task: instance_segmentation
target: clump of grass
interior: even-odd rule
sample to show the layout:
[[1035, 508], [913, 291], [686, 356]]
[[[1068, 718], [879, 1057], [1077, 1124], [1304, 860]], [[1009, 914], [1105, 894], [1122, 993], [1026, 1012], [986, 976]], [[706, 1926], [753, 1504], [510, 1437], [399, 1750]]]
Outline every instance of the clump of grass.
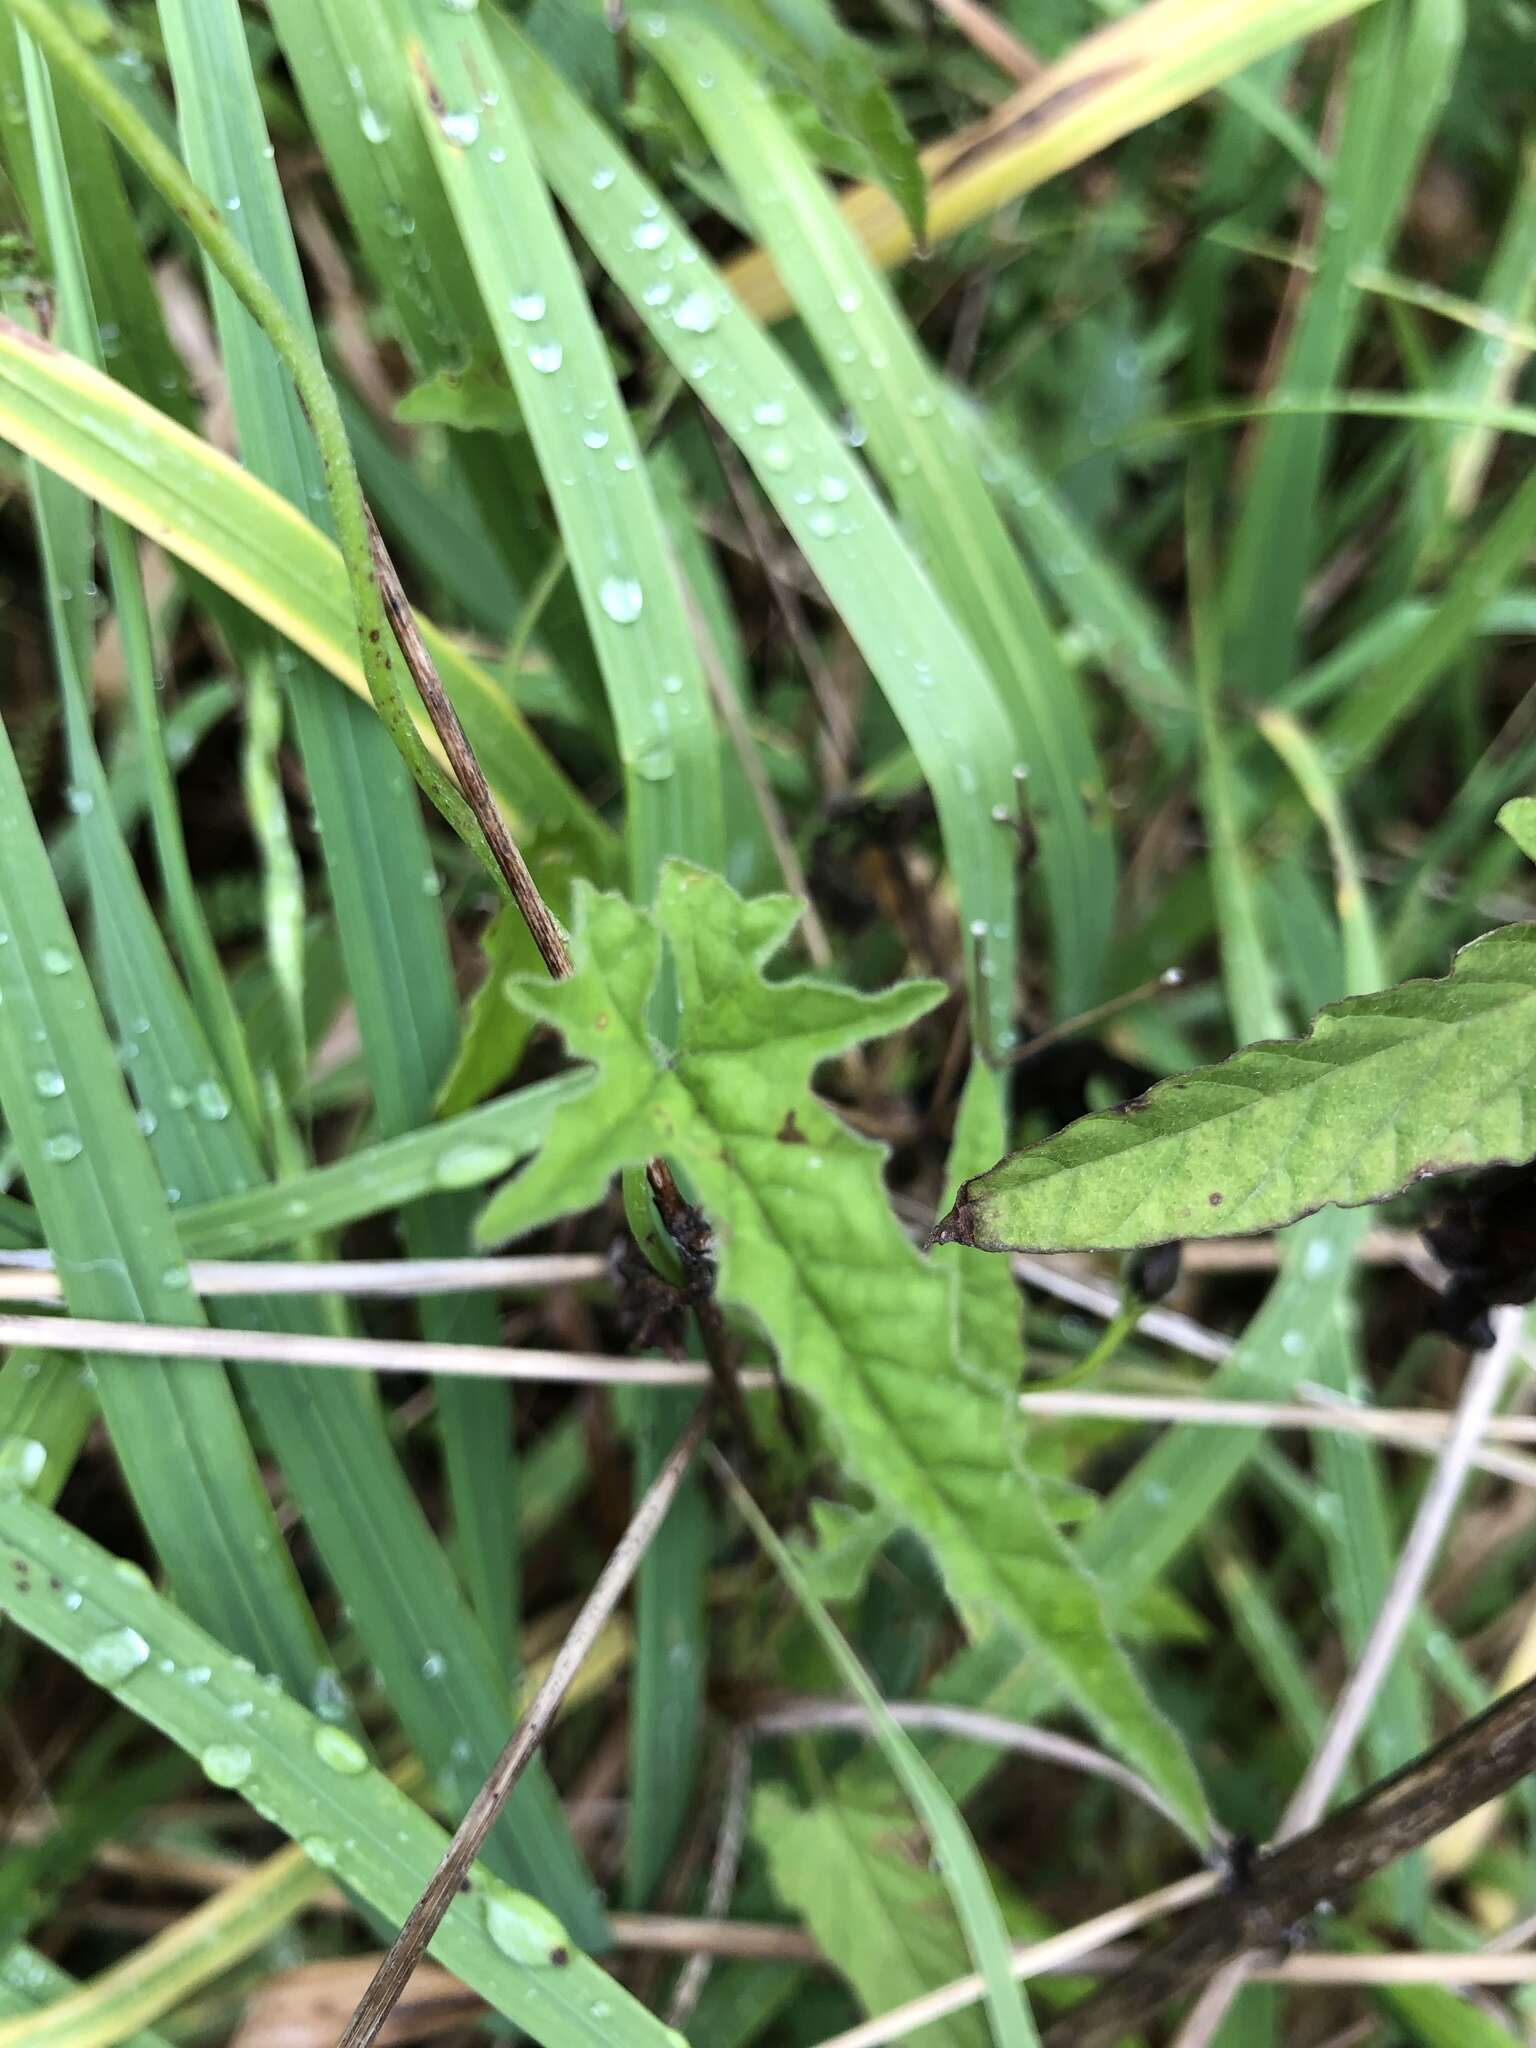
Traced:
[[[1524, 1675], [1529, 1428], [1512, 1399], [1524, 1254], [1523, 931], [1448, 958], [1528, 910], [1530, 735], [1515, 644], [1529, 629], [1532, 160], [1487, 112], [1536, 59], [1521, 18], [1428, 0], [1030, 9], [666, 4], [638, 15], [441, 0], [183, 0], [82, 14], [0, 5], [0, 446], [10, 651], [0, 777], [0, 1536], [11, 1847], [0, 1867], [0, 2044], [371, 2038], [514, 2027], [540, 2041], [710, 2044], [1087, 2039], [1130, 2007], [1068, 2010], [1112, 1943], [1205, 1896], [1195, 1973], [1134, 1976], [1124, 1998], [1204, 2041], [1516, 2041], [1528, 2024], [1529, 1790], [1460, 1735], [1423, 1779], [1453, 1790], [1321, 1929], [1324, 1958], [1256, 1960], [1208, 1862], [1281, 1832], [1313, 1898], [1381, 1806], [1309, 1835], [1341, 1793], [1389, 1776]], [[1410, 1177], [1495, 1161], [1431, 1237], [1458, 1277], [1445, 1303]], [[1117, 1250], [1196, 1237], [1165, 1304]], [[1233, 1049], [1291, 1035], [1343, 996], [1301, 1053]], [[1091, 1115], [1204, 1066], [1140, 1115]], [[1098, 1254], [1072, 1270], [974, 1245]]]

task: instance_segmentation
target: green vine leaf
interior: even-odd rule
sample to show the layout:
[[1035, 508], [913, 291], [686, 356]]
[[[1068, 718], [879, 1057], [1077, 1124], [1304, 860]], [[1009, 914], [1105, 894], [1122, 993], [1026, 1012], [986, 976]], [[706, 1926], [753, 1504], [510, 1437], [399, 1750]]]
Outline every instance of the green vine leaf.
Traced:
[[996, 1251], [1108, 1249], [1272, 1231], [1330, 1203], [1349, 1208], [1385, 1200], [1422, 1177], [1497, 1163], [1522, 1164], [1536, 1151], [1536, 924], [1498, 929], [1463, 949], [1446, 979], [1412, 981], [1324, 1008], [1304, 1039], [1250, 1045], [1221, 1064], [1162, 1082], [1133, 1103], [1085, 1117], [967, 1182], [932, 1240]]
[[[972, 1965], [964, 1937], [920, 1829], [894, 1789], [839, 1785], [836, 1794], [801, 1809], [777, 1786], [764, 1787], [753, 1800], [751, 1829], [766, 1857], [774, 1890], [800, 1917], [821, 1948], [849, 1980], [865, 2013], [877, 2013], [966, 1973]], [[914, 2048], [984, 2048], [989, 2036], [980, 2008], [971, 2008], [912, 2034]]]
[[[888, 1203], [880, 1176], [885, 1149], [852, 1131], [810, 1091], [815, 1066], [866, 1039], [905, 1028], [942, 998], [939, 984], [912, 982], [872, 996], [811, 980], [767, 982], [761, 970], [788, 938], [799, 912], [785, 896], [743, 901], [718, 877], [673, 861], [664, 870], [654, 917], [614, 896], [577, 890], [573, 945], [578, 970], [564, 983], [522, 983], [517, 998], [532, 1015], [559, 1027], [571, 1051], [599, 1069], [580, 1105], [557, 1111], [542, 1151], [492, 1198], [476, 1234], [495, 1244], [601, 1200], [613, 1174], [661, 1152], [686, 1176], [715, 1229], [720, 1298], [751, 1312], [777, 1349], [786, 1376], [820, 1405], [852, 1474], [924, 1536], [966, 1611], [984, 1610], [1026, 1635], [1104, 1738], [1145, 1773], [1196, 1830], [1205, 1828], [1204, 1802], [1188, 1759], [1107, 1628], [1098, 1592], [1068, 1548], [1020, 1459], [1013, 1388], [985, 1384], [957, 1367], [951, 1273], [917, 1254]], [[676, 1053], [666, 1055], [645, 1026], [666, 935], [682, 1004]]]

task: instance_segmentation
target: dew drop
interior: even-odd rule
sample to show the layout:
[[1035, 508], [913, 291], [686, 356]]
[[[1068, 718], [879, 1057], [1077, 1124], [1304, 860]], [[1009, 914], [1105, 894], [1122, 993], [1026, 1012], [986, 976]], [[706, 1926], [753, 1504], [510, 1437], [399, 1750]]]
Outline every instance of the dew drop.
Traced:
[[446, 1660], [441, 1653], [434, 1651], [428, 1653], [422, 1660], [422, 1676], [429, 1680], [436, 1680], [442, 1676], [446, 1668]]
[[334, 1845], [323, 1837], [307, 1837], [302, 1839], [300, 1846], [306, 1857], [320, 1868], [329, 1870], [335, 1867], [337, 1857]]
[[563, 347], [557, 340], [532, 344], [528, 350], [528, 361], [533, 369], [544, 374], [553, 374], [559, 370], [563, 361]]
[[48, 1099], [54, 1099], [64, 1094], [66, 1085], [63, 1076], [55, 1069], [38, 1069], [34, 1075], [34, 1089], [39, 1096]]
[[359, 1775], [369, 1768], [367, 1755], [358, 1742], [344, 1730], [333, 1726], [321, 1726], [315, 1732], [313, 1744], [316, 1755], [326, 1767], [341, 1774], [351, 1776]]
[[651, 251], [659, 248], [668, 237], [669, 229], [665, 221], [658, 219], [643, 219], [632, 229], [630, 238], [634, 247], [640, 250]]
[[334, 1668], [327, 1666], [321, 1668], [316, 1675], [311, 1690], [311, 1705], [317, 1717], [325, 1721], [338, 1721], [345, 1717], [346, 1700], [339, 1675]]
[[41, 1476], [47, 1461], [46, 1446], [37, 1439], [16, 1435], [0, 1438], [0, 1490], [26, 1490], [31, 1488]]
[[107, 1687], [121, 1683], [148, 1660], [150, 1652], [146, 1640], [135, 1630], [127, 1626], [102, 1634], [88, 1646], [81, 1657], [81, 1668], [93, 1682]]
[[211, 1744], [202, 1751], [199, 1760], [204, 1774], [214, 1785], [231, 1789], [243, 1784], [252, 1771], [254, 1761], [250, 1750], [239, 1744]]
[[657, 308], [665, 306], [673, 295], [673, 286], [664, 279], [657, 279], [645, 286], [642, 292], [642, 300], [648, 307]]
[[846, 479], [836, 474], [827, 474], [821, 478], [819, 488], [822, 499], [828, 503], [843, 503], [849, 495], [849, 487]]
[[203, 1120], [216, 1122], [225, 1120], [230, 1114], [230, 1102], [222, 1086], [215, 1080], [208, 1078], [198, 1083], [194, 1091], [193, 1100], [197, 1113]]
[[687, 294], [677, 307], [673, 316], [676, 325], [688, 332], [702, 334], [710, 332], [718, 322], [720, 310], [717, 300], [708, 292], [695, 291]]
[[791, 466], [793, 458], [790, 449], [781, 441], [774, 441], [765, 445], [758, 457], [764, 467], [775, 473], [785, 473]]
[[77, 1133], [71, 1131], [57, 1132], [46, 1140], [43, 1147], [44, 1157], [54, 1163], [67, 1163], [79, 1157], [83, 1149], [82, 1142]]
[[570, 1953], [569, 1937], [560, 1921], [537, 1900], [493, 1879], [486, 1882], [485, 1923], [488, 1935], [495, 1946], [513, 1962], [526, 1966], [547, 1966]]
[[439, 127], [446, 140], [458, 147], [470, 148], [478, 138], [480, 126], [478, 114], [471, 110], [462, 113], [444, 112], [439, 116]]
[[380, 145], [389, 140], [392, 132], [390, 124], [383, 119], [371, 104], [364, 104], [359, 113], [359, 126], [364, 139], [372, 145]]
[[68, 973], [72, 966], [71, 957], [61, 949], [49, 947], [42, 950], [41, 961], [44, 971], [51, 976], [57, 977]]
[[535, 290], [514, 294], [509, 301], [510, 309], [519, 320], [533, 322], [543, 318], [546, 311], [546, 302], [544, 296]]
[[641, 585], [631, 577], [611, 576], [604, 579], [599, 589], [599, 600], [603, 611], [609, 619], [618, 624], [629, 624], [638, 619], [643, 608], [644, 594]]
[[647, 781], [660, 782], [669, 779], [675, 771], [675, 755], [670, 741], [658, 735], [646, 741], [631, 758], [631, 764], [636, 774]]
[[591, 173], [590, 182], [593, 190], [602, 191], [609, 189], [614, 183], [616, 174], [613, 168], [606, 166], [600, 166]]
[[776, 399], [761, 400], [753, 406], [752, 417], [757, 425], [766, 427], [781, 426], [785, 423], [787, 415], [784, 405]]

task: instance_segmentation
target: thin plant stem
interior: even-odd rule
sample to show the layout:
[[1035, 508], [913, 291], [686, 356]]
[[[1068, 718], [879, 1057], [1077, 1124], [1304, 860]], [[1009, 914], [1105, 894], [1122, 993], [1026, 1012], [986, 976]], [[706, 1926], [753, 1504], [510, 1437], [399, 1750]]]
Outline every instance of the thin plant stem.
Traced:
[[[734, 1893], [746, 1837], [751, 1784], [752, 1730], [741, 1730], [733, 1736], [727, 1758], [721, 1819], [705, 1893], [704, 1913], [710, 1920], [721, 1921], [727, 1913]], [[667, 2024], [680, 2031], [691, 2017], [710, 1975], [715, 1952], [695, 1947], [675, 1985], [667, 2012]], [[812, 1958], [818, 1953], [812, 1943]]]
[[[1318, 1825], [1341, 1779], [1423, 1593], [1472, 1461], [1512, 1368], [1523, 1335], [1524, 1311], [1507, 1307], [1498, 1312], [1494, 1345], [1479, 1355], [1468, 1374], [1451, 1429], [1417, 1509], [1411, 1529], [1381, 1607], [1357, 1661], [1337, 1699], [1322, 1738], [1282, 1817], [1275, 1840], [1284, 1844]], [[1208, 2048], [1248, 1973], [1248, 1959], [1238, 1955], [1207, 1986], [1176, 2037], [1174, 2048]]]
[[[1187, 1834], [1185, 1825], [1147, 1781], [1108, 1754], [1072, 1738], [980, 1710], [929, 1701], [887, 1702], [886, 1711], [899, 1726], [923, 1732], [937, 1733], [1038, 1758], [1119, 1785]], [[859, 1702], [814, 1700], [789, 1703], [760, 1713], [751, 1724], [753, 1734], [779, 1736], [827, 1730], [871, 1731], [870, 1717]]]
[[578, 1614], [546, 1676], [494, 1768], [458, 1826], [440, 1864], [373, 1977], [338, 2044], [338, 2048], [367, 2048], [377, 2037], [441, 1923], [506, 1802], [537, 1751], [565, 1693], [628, 1586], [691, 1467], [709, 1424], [711, 1405], [707, 1398], [695, 1411], [650, 1486]]

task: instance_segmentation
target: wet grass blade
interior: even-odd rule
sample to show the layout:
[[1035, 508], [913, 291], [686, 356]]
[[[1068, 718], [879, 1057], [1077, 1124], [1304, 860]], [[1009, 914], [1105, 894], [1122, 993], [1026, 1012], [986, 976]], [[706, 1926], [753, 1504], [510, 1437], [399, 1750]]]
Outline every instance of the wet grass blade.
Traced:
[[[377, 1114], [386, 1133], [412, 1128], [427, 1119], [458, 1040], [457, 1005], [429, 847], [416, 798], [378, 724], [332, 692], [300, 661], [286, 675], [295, 730], [313, 793], [331, 895]], [[160, 0], [183, 146], [193, 177], [235, 209], [235, 229], [302, 331], [312, 328], [307, 299], [277, 174], [271, 162], [240, 10], [233, 0]], [[504, 1388], [455, 1386], [441, 1390], [439, 1408], [459, 1551], [503, 1668], [510, 1667], [517, 1626], [510, 1406]], [[269, 341], [252, 327], [222, 279], [213, 279], [212, 296], [244, 459], [300, 509], [321, 503], [326, 487], [320, 456]], [[451, 1255], [465, 1243], [468, 1213], [460, 1196], [435, 1196], [402, 1216], [403, 1235], [412, 1256]], [[427, 1337], [494, 1341], [497, 1329], [493, 1306], [481, 1297], [423, 1303], [419, 1317]], [[574, 1882], [575, 1858], [565, 1854], [560, 1887]], [[558, 1832], [557, 1818], [546, 1811], [545, 1830]]]
[[307, 1235], [337, 1232], [352, 1223], [397, 1209], [428, 1193], [476, 1189], [505, 1175], [521, 1158], [538, 1150], [555, 1109], [591, 1086], [591, 1075], [579, 1072], [529, 1086], [476, 1109], [360, 1149], [340, 1160], [296, 1174], [276, 1185], [257, 1186], [188, 1205], [176, 1218], [181, 1241], [187, 1256], [255, 1256]]
[[[500, 1656], [494, 1661], [458, 1601], [447, 1562], [415, 1506], [377, 1413], [359, 1434], [360, 1389], [314, 1389], [286, 1414], [281, 1453], [319, 1541], [412, 1739], [435, 1762], [449, 1806], [461, 1809], [498, 1751], [507, 1727], [499, 1675], [510, 1661], [515, 1624], [509, 1563], [515, 1556], [509, 1407], [505, 1388], [454, 1386], [441, 1399], [458, 1539]], [[385, 1131], [409, 1130], [430, 1117], [434, 1092], [458, 1034], [456, 1002], [421, 811], [397, 751], [375, 717], [332, 690], [301, 657], [278, 657], [320, 826], [321, 842], [376, 1112]], [[270, 160], [239, 8], [162, 0], [161, 11], [189, 170], [232, 211], [240, 237], [303, 330], [310, 318], [278, 181]], [[244, 459], [299, 508], [324, 498], [318, 453], [272, 348], [215, 275], [211, 289]], [[591, 1939], [603, 1925], [551, 1789], [541, 1774], [530, 1775], [498, 1833], [498, 1853], [524, 1881], [540, 1883]], [[406, 1211], [402, 1229], [412, 1256], [448, 1255], [465, 1245], [465, 1197], [444, 1193]], [[422, 1304], [426, 1335], [496, 1340], [494, 1307], [481, 1295]], [[209, 1197], [250, 1180], [233, 1157], [205, 1162], [201, 1192]]]
[[[619, 391], [610, 351], [535, 163], [489, 36], [478, 18], [419, 0], [395, 0], [394, 14], [406, 29], [421, 121], [554, 512], [604, 687], [623, 771], [631, 890], [640, 902], [652, 899], [664, 857], [679, 854], [718, 871], [726, 865], [719, 749], [714, 713], [676, 562], [637, 433]], [[639, 1667], [632, 1734], [633, 1808], [625, 1887], [633, 1902], [647, 1897], [684, 1823], [693, 1791], [703, 1674], [704, 1584], [710, 1517], [693, 1480], [641, 1565], [637, 1589]], [[662, 1403], [641, 1434], [641, 1472], [669, 1446], [688, 1404]], [[666, 1036], [671, 999], [662, 990], [658, 1024]]]
[[[196, 1324], [203, 1315], [190, 1294], [167, 1202], [127, 1097], [108, 1035], [34, 823], [8, 739], [0, 732], [0, 1025], [0, 1101], [50, 1248], [66, 1280], [64, 1297], [71, 1312], [89, 1317]], [[221, 1369], [190, 1372], [154, 1361], [129, 1367], [103, 1360], [94, 1368], [99, 1397], [130, 1490], [177, 1596], [236, 1648], [307, 1698], [321, 1665], [318, 1635], [279, 1534], [242, 1420]]]
[[[152, 840], [166, 900], [167, 917], [191, 992], [230, 1089], [253, 1122], [257, 1114], [256, 1082], [235, 1008], [196, 893], [182, 831], [161, 721], [150, 619], [133, 535], [114, 513], [102, 513], [101, 531]], [[114, 207], [115, 171], [107, 171], [105, 189], [87, 193], [91, 211], [81, 220], [74, 192], [87, 181], [70, 179], [51, 78], [30, 39], [20, 35], [22, 69], [47, 239], [53, 255], [57, 304], [56, 333], [62, 346], [99, 369], [105, 363], [88, 271], [93, 246], [97, 273], [113, 279], [113, 307], [127, 303], [140, 316], [131, 332], [164, 343], [159, 322], [134, 303], [134, 283], [149, 285], [145, 266], [109, 261], [98, 244], [107, 234], [121, 236], [130, 218], [121, 206]], [[73, 123], [77, 150], [89, 133], [88, 159], [100, 171], [105, 139], [81, 109]]]
[[1055, 960], [1054, 1006], [1058, 1014], [1075, 1014], [1099, 998], [1114, 912], [1115, 866], [1105, 795], [1078, 681], [1069, 671], [1034, 587], [981, 478], [970, 447], [950, 418], [942, 379], [917, 341], [889, 288], [840, 217], [821, 179], [768, 94], [721, 35], [690, 19], [664, 16], [637, 20], [635, 33], [679, 92], [702, 129], [791, 293], [831, 379], [866, 436], [865, 447], [941, 597], [979, 655], [1012, 725], [1027, 780], [1019, 795], [1036, 831]]
[[[73, 1994], [78, 1988], [75, 1980], [43, 1954], [25, 1944], [15, 1944], [0, 1959], [0, 2019], [13, 2020], [39, 2012]], [[170, 2048], [165, 2035], [145, 2029], [117, 2037], [121, 2048]]]
[[512, 383], [559, 525], [605, 686], [624, 774], [632, 886], [642, 902], [651, 899], [663, 857], [680, 854], [715, 869], [724, 865], [718, 743], [709, 694], [661, 516], [636, 435], [578, 272], [534, 163], [498, 57], [478, 16], [448, 12], [426, 0], [394, 0], [418, 77], [419, 110], [498, 349]]
[[[13, 1491], [0, 1494], [0, 1543], [6, 1562], [0, 1611], [196, 1759], [208, 1776], [244, 1798], [393, 1925], [403, 1920], [442, 1856], [447, 1841], [441, 1828], [380, 1774], [352, 1739], [256, 1679], [207, 1634], [54, 1514]], [[469, 1894], [454, 1900], [432, 1949], [439, 1960], [546, 2048], [668, 2048], [671, 2035], [603, 1971], [580, 1954], [549, 1909], [476, 1869]]]
[[787, 358], [743, 313], [685, 225], [541, 56], [505, 22], [495, 24], [497, 45], [542, 170], [581, 233], [662, 350], [736, 443], [863, 654], [907, 736], [933, 791], [955, 884], [973, 943], [970, 980], [978, 1040], [998, 1050], [1011, 1042], [1015, 971], [1014, 890], [1016, 789], [1011, 731], [986, 672], [853, 457]]

